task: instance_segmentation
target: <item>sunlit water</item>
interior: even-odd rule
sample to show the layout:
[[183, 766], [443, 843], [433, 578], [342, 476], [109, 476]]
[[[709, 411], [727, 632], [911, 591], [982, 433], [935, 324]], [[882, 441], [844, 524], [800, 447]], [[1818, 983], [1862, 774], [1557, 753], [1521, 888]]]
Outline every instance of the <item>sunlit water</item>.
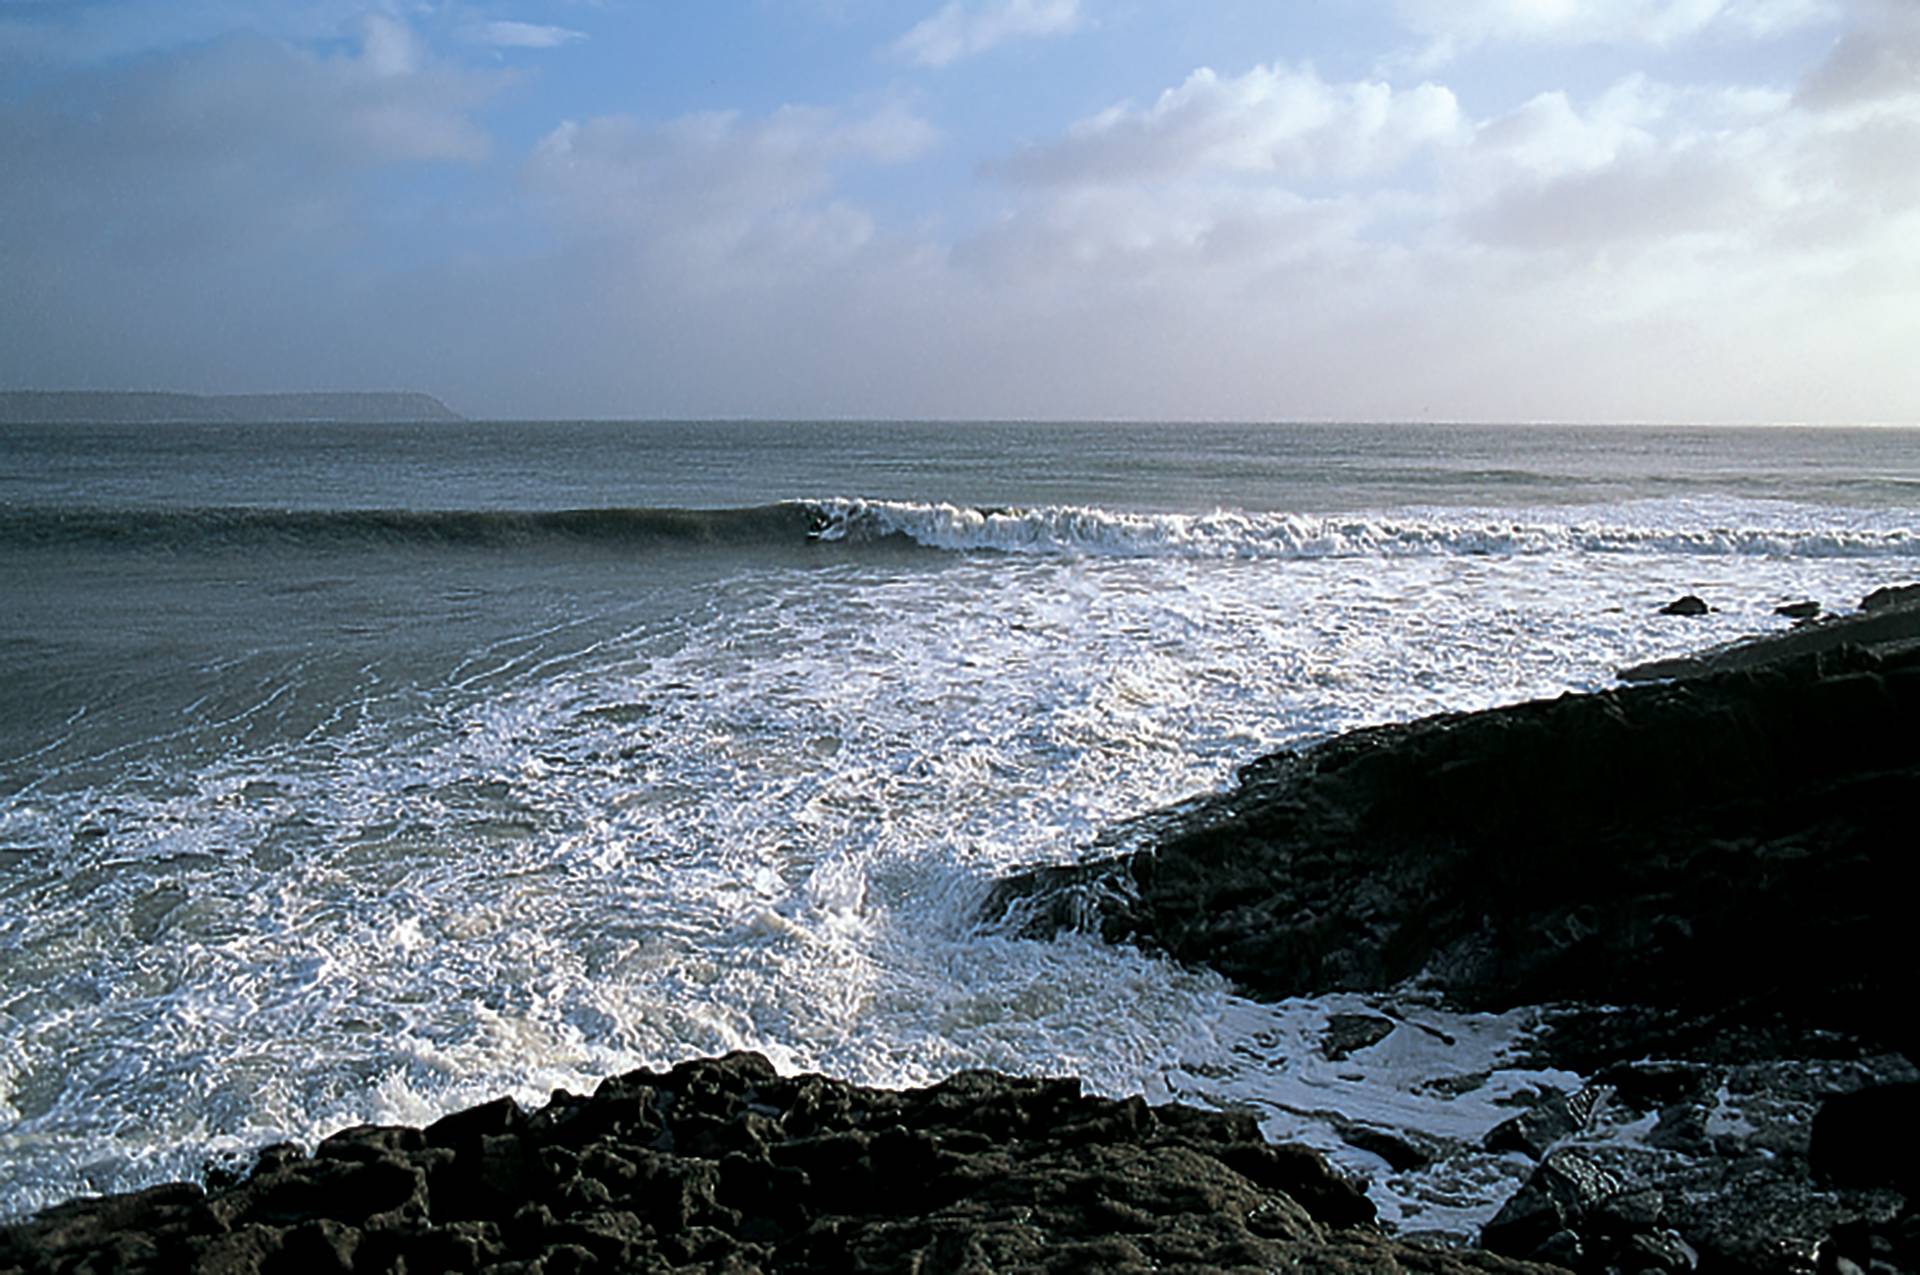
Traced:
[[[1081, 1075], [1093, 1089], [1251, 1109], [1279, 1136], [1328, 1149], [1404, 1227], [1470, 1233], [1525, 1170], [1468, 1150], [1526, 1086], [1577, 1081], [1513, 1066], [1530, 1014], [1463, 1016], [1411, 993], [1252, 1004], [1213, 975], [1083, 938], [1023, 941], [982, 922], [978, 909], [996, 873], [1076, 857], [1125, 818], [1220, 784], [1259, 753], [1358, 725], [1609, 685], [1616, 666], [1783, 624], [1771, 607], [1807, 596], [1844, 609], [1874, 586], [1920, 577], [1920, 436], [1904, 433], [1069, 427], [502, 426], [0, 431], [0, 1216], [68, 1196], [198, 1174], [208, 1158], [364, 1121], [417, 1121], [506, 1091], [530, 1103], [617, 1071], [737, 1048], [867, 1083], [918, 1084], [967, 1066]], [[1337, 1136], [1342, 1118], [1413, 1132], [1449, 1149], [1430, 1171], [1400, 1175]], [[1381, 1043], [1336, 1062], [1319, 1051], [1327, 1014], [1365, 1008], [1403, 1023]], [[1684, 591], [1722, 608], [1697, 622], [1654, 614]]]

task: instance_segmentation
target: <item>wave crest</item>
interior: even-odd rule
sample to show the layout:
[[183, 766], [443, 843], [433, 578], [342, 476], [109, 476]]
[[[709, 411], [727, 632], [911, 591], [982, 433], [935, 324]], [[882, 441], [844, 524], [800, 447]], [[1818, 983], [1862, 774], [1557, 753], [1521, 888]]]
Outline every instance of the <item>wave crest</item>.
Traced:
[[813, 502], [816, 540], [835, 542], [907, 541], [925, 548], [953, 552], [995, 552], [1015, 554], [1263, 559], [1648, 552], [1710, 556], [1833, 557], [1920, 557], [1920, 536], [1905, 528], [1686, 527], [1576, 522], [1427, 519], [1218, 511], [1202, 514], [1133, 514], [1086, 507], [989, 508], [854, 499]]
[[662, 548], [725, 549], [888, 546], [953, 553], [1140, 558], [1283, 560], [1384, 557], [1642, 553], [1813, 558], [1920, 558], [1920, 536], [1912, 528], [1867, 522], [1818, 526], [1688, 506], [1610, 512], [1592, 519], [1459, 514], [1311, 515], [1223, 510], [1197, 514], [1135, 513], [1080, 506], [1012, 508], [830, 497], [723, 509], [593, 508], [562, 510], [282, 510], [245, 507], [174, 509], [0, 509], [0, 547], [86, 546], [105, 549], [236, 549], [285, 545], [332, 549], [418, 545], [508, 550], [554, 544], [637, 550]]

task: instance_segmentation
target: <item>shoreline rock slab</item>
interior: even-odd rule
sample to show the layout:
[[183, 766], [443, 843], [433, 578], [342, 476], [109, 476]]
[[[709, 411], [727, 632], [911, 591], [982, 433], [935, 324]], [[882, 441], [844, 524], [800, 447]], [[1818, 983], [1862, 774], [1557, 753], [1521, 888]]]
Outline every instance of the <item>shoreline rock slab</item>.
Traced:
[[1698, 662], [1679, 679], [1359, 731], [1244, 766], [1235, 787], [1140, 820], [1121, 855], [1006, 878], [987, 904], [991, 921], [1036, 937], [1076, 928], [1218, 970], [1257, 1000], [1411, 987], [1470, 1009], [1552, 1006], [1528, 1051], [1531, 1064], [1587, 1077], [1588, 1089], [1554, 1098], [1490, 1135], [1490, 1150], [1536, 1161], [1531, 1180], [1481, 1235], [1486, 1248], [1593, 1272], [1712, 1269], [1779, 1273], [1920, 1270], [1920, 1216], [1911, 1207], [1912, 1174], [1884, 1183], [1920, 1142], [1912, 1097], [1920, 1024], [1909, 1007], [1920, 966], [1909, 917], [1920, 839], [1920, 610], [1891, 606], [1839, 624], [1817, 625]]
[[1649, 661], [1617, 670], [1620, 680], [1631, 683], [1694, 677], [1753, 668], [1851, 646], [1890, 656], [1920, 645], [1920, 584], [1876, 590], [1863, 599], [1858, 613], [1819, 617], [1819, 603], [1810, 601], [1776, 609], [1776, 614], [1797, 616], [1802, 621], [1787, 631], [1744, 638], [1692, 654]]
[[205, 1190], [185, 1183], [58, 1206], [0, 1231], [0, 1272], [453, 1272], [703, 1271], [708, 1272], [1321, 1271], [1516, 1274], [1549, 1269], [1491, 1255], [1394, 1241], [1373, 1225], [1370, 1202], [1312, 1151], [1265, 1143], [1252, 1117], [1083, 1096], [1078, 1082], [964, 1072], [919, 1091], [877, 1090], [815, 1076], [781, 1077], [760, 1055], [741, 1053], [607, 1079], [590, 1098], [563, 1092], [532, 1114], [505, 1099], [452, 1115], [424, 1129], [364, 1126], [336, 1133], [307, 1154], [289, 1144], [265, 1149], [247, 1177]]
[[1823, 1019], [1907, 1052], [1916, 1025], [1881, 1009], [1886, 995], [1901, 1003], [1917, 964], [1900, 906], [1920, 841], [1920, 651], [1839, 649], [1756, 668], [1356, 731], [1301, 751], [1272, 754], [1243, 768], [1235, 789], [1182, 806], [1141, 850], [1097, 862], [1021, 873], [1000, 883], [987, 911], [1036, 936], [1079, 927], [1219, 970], [1256, 998], [1386, 989], [1416, 977], [1464, 1006], [1494, 1008], [1577, 1000], [1765, 1017], [1814, 1006]]

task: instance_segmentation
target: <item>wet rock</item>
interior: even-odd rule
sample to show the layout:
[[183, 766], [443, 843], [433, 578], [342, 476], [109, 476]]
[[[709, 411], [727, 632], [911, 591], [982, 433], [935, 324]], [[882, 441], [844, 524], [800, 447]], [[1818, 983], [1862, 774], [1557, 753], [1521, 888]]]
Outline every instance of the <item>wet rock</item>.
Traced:
[[1904, 585], [1878, 588], [1867, 594], [1860, 602], [1860, 610], [1869, 612], [1903, 607], [1920, 606], [1920, 583], [1911, 583]]
[[1663, 615], [1692, 617], [1706, 615], [1713, 609], [1702, 599], [1695, 595], [1685, 595], [1659, 607], [1659, 614]]
[[[1891, 1191], [1843, 1187], [1817, 1181], [1809, 1168], [1808, 1133], [1815, 1109], [1835, 1090], [1885, 1088], [1889, 1077], [1913, 1076], [1913, 1065], [1890, 1054], [1849, 1059], [1786, 1057], [1757, 1062], [1639, 1062], [1610, 1066], [1604, 1074], [1619, 1082], [1583, 1139], [1550, 1152], [1545, 1165], [1562, 1170], [1571, 1155], [1600, 1168], [1619, 1188], [1578, 1198], [1541, 1170], [1503, 1207], [1488, 1243], [1539, 1257], [1542, 1237], [1566, 1230], [1579, 1243], [1580, 1271], [1709, 1269], [1801, 1275], [1813, 1268], [1817, 1251], [1865, 1252], [1846, 1235], [1889, 1243], [1901, 1215], [1902, 1197]], [[1608, 1124], [1637, 1130], [1630, 1140], [1603, 1136]]]
[[[1874, 1125], [1831, 1103], [1816, 1180], [1807, 1141], [1815, 1113], [1832, 1094], [1916, 1078], [1900, 1055], [1920, 1053], [1920, 1029], [1904, 1010], [1920, 971], [1905, 914], [1920, 768], [1920, 609], [1895, 609], [1811, 625], [1784, 637], [1793, 657], [1767, 660], [1743, 650], [1726, 668], [1700, 666], [1679, 680], [1364, 730], [1245, 765], [1235, 788], [1137, 822], [1118, 857], [1022, 874], [1001, 884], [989, 913], [1038, 936], [1071, 925], [1216, 968], [1258, 998], [1391, 989], [1408, 981], [1469, 1008], [1553, 1005], [1528, 1045], [1528, 1065], [1586, 1075], [1618, 1140], [1588, 1128], [1595, 1116], [1546, 1101], [1489, 1132], [1485, 1146], [1540, 1158], [1542, 1167], [1485, 1230], [1489, 1248], [1594, 1271], [1691, 1268], [1805, 1273], [1821, 1243], [1852, 1226], [1891, 1244], [1901, 1196], [1877, 1187], [1917, 1142], [1905, 1132], [1871, 1147]], [[1583, 1156], [1612, 1182], [1605, 1200], [1576, 1198], [1567, 1156]]]
[[1580, 1254], [1569, 1249], [1584, 1249], [1578, 1235], [1590, 1212], [1606, 1199], [1623, 1191], [1623, 1183], [1600, 1164], [1580, 1153], [1564, 1151], [1549, 1156], [1522, 1187], [1483, 1229], [1482, 1244], [1492, 1252], [1566, 1265], [1577, 1265]]
[[1388, 1167], [1395, 1172], [1417, 1171], [1431, 1165], [1434, 1154], [1402, 1134], [1373, 1125], [1338, 1118], [1333, 1122], [1341, 1138], [1350, 1146], [1376, 1156], [1387, 1163]]
[[1322, 1056], [1329, 1061], [1341, 1061], [1357, 1050], [1366, 1048], [1383, 1040], [1394, 1030], [1395, 1024], [1391, 1019], [1379, 1015], [1357, 1014], [1334, 1014], [1329, 1016], [1327, 1028], [1322, 1037], [1321, 1048]]
[[1700, 1254], [1674, 1231], [1667, 1229], [1633, 1234], [1619, 1247], [1626, 1260], [1623, 1264], [1625, 1269], [1642, 1271], [1683, 1272], [1696, 1270], [1700, 1264]]
[[1796, 624], [1791, 630], [1746, 637], [1690, 655], [1664, 658], [1620, 669], [1618, 675], [1623, 682], [1638, 682], [1676, 678], [1693, 678], [1760, 667], [1854, 647], [1889, 657], [1920, 643], [1920, 599], [1882, 604], [1855, 614], [1820, 616]]
[[287, 1145], [268, 1149], [245, 1180], [206, 1192], [187, 1184], [68, 1204], [0, 1230], [0, 1272], [500, 1271], [581, 1272], [689, 1268], [709, 1271], [1138, 1270], [1152, 1269], [1494, 1272], [1530, 1269], [1489, 1254], [1427, 1248], [1390, 1239], [1375, 1228], [1367, 1198], [1311, 1151], [1267, 1144], [1250, 1117], [1082, 1096], [1077, 1083], [967, 1072], [924, 1090], [884, 1092], [812, 1077], [782, 1078], [758, 1055], [741, 1054], [609, 1079], [590, 1098], [561, 1093], [532, 1115], [503, 1100], [451, 1116], [423, 1130], [362, 1127], [329, 1137], [310, 1157]]
[[1777, 605], [1774, 609], [1774, 614], [1787, 618], [1803, 620], [1815, 618], [1822, 612], [1821, 604], [1813, 599]]
[[1920, 650], [1881, 656], [1844, 649], [1753, 669], [1361, 730], [1248, 768], [1235, 790], [1190, 803], [1164, 822], [1144, 850], [1088, 864], [1028, 872], [1001, 882], [989, 910], [1035, 935], [1078, 926], [1220, 970], [1252, 995], [1271, 999], [1341, 990], [1384, 991], [1412, 977], [1470, 1007], [1582, 1000], [1618, 1004], [1628, 988], [1635, 1006], [1746, 1016], [1801, 1011], [1900, 1048], [1911, 1024], [1880, 1007], [1904, 1000], [1917, 963], [1895, 905], [1904, 898], [1912, 809], [1920, 809], [1920, 734], [1909, 727], [1920, 685]]
[[1502, 1122], [1486, 1135], [1483, 1144], [1489, 1151], [1517, 1151], [1537, 1161], [1542, 1159], [1553, 1146], [1585, 1128], [1609, 1092], [1603, 1087], [1589, 1086], [1570, 1096], [1558, 1091], [1548, 1091], [1530, 1109]]

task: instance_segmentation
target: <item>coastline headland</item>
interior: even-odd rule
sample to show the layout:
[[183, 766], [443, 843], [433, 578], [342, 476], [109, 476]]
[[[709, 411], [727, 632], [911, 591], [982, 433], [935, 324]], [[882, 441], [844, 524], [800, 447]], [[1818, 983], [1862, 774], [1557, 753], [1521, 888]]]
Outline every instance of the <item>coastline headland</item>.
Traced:
[[206, 395], [148, 391], [0, 391], [0, 423], [10, 424], [375, 423], [453, 422], [464, 419], [431, 395], [414, 392], [339, 392]]
[[[1915, 949], [1909, 918], [1920, 781], [1920, 604], [1900, 593], [1884, 605], [1706, 656], [1642, 685], [1357, 731], [1244, 766], [1236, 786], [1118, 829], [1110, 857], [1001, 881], [983, 922], [1043, 936], [1075, 928], [1217, 969], [1256, 999], [1415, 986], [1466, 1007], [1548, 1006], [1530, 1048], [1545, 1068], [1583, 1078], [1577, 1090], [1542, 1089], [1485, 1137], [1485, 1148], [1535, 1166], [1470, 1250], [1390, 1237], [1374, 1224], [1372, 1204], [1313, 1151], [1266, 1144], [1251, 1116], [1082, 1096], [1078, 1084], [966, 1072], [925, 1090], [882, 1091], [812, 1076], [784, 1077], [750, 1053], [618, 1077], [529, 1113], [504, 1098], [420, 1129], [356, 1127], [304, 1150], [268, 1147], [248, 1173], [62, 1205], [0, 1231], [0, 1272], [72, 1270], [861, 1270], [1896, 1271], [1920, 1267], [1916, 1190]], [[1348, 1050], [1370, 1049], [1395, 1023], [1349, 1022]]]

